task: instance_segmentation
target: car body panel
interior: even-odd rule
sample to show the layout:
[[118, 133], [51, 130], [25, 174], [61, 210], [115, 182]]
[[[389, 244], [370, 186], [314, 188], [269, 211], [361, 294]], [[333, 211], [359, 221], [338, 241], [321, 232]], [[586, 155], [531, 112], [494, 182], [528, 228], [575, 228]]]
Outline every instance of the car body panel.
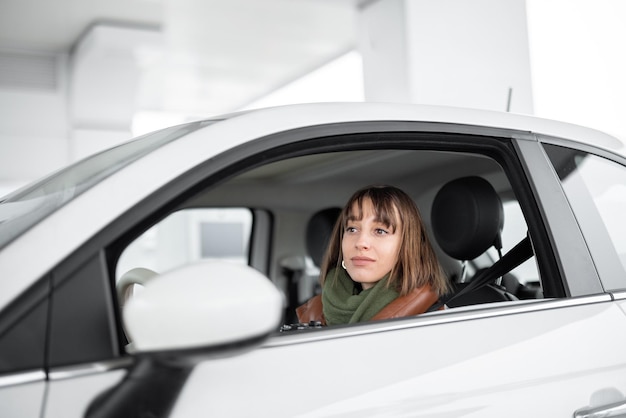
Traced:
[[[14, 382], [10, 382], [6, 379], [0, 379], [0, 408], [3, 418], [38, 417], [42, 415], [41, 410], [44, 404], [46, 389], [45, 373], [43, 372], [37, 372], [22, 374], [22, 381], [18, 383]], [[32, 381], [34, 377], [37, 381]], [[27, 398], [28, 402], [23, 401]], [[14, 378], [21, 376], [12, 376]]]
[[44, 417], [48, 418], [85, 417], [89, 407], [99, 395], [118, 384], [127, 374], [127, 370], [119, 369], [120, 370], [100, 371], [94, 370], [89, 374], [81, 375], [77, 375], [69, 371], [53, 373], [49, 383], [47, 399]]
[[[366, 334], [299, 343], [296, 337], [290, 339], [291, 344], [266, 347], [228, 361], [202, 363], [193, 372], [173, 412], [173, 417], [193, 416], [193, 411], [202, 411], [207, 415], [249, 416], [258, 413], [258, 406], [263, 404], [263, 413], [273, 417], [404, 416], [469, 416], [492, 417], [567, 416], [584, 404], [593, 393], [609, 386], [626, 394], [626, 364], [619, 352], [626, 349], [626, 334], [611, 331], [626, 326], [626, 318], [615, 302], [585, 303], [579, 305], [551, 309], [548, 302], [543, 309], [532, 313], [504, 315], [449, 322], [435, 326], [419, 326], [386, 332], [384, 324]], [[410, 321], [417, 325], [429, 318], [424, 316]], [[232, 402], [231, 393], [236, 393], [243, 402]], [[555, 350], [554, 347], [567, 347], [567, 351]], [[474, 376], [469, 387], [467, 376]], [[331, 376], [319, 370], [332, 371]]]

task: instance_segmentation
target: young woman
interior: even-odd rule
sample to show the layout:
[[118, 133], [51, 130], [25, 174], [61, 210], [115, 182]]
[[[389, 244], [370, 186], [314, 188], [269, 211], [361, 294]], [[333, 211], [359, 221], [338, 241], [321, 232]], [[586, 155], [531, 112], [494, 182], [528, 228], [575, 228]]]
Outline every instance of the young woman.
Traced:
[[300, 322], [320, 321], [323, 325], [334, 325], [415, 315], [423, 313], [448, 291], [448, 283], [430, 243], [418, 209], [412, 199], [404, 191], [392, 186], [370, 186], [356, 192], [348, 201], [334, 227], [321, 269], [322, 294], [312, 298], [296, 310]]

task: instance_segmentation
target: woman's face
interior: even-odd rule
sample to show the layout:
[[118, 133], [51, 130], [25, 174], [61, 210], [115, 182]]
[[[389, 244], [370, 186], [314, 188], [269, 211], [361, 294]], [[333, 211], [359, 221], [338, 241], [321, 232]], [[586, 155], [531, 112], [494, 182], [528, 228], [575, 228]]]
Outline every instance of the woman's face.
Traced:
[[[397, 225], [395, 232], [388, 226], [376, 220], [374, 209], [370, 199], [364, 199], [362, 208], [363, 216], [361, 220], [349, 220], [343, 235], [342, 246], [343, 259], [347, 272], [354, 281], [361, 283], [364, 289], [370, 288], [392, 270], [397, 261], [401, 242], [400, 232], [403, 225]], [[359, 213], [355, 203], [351, 210], [352, 214]]]

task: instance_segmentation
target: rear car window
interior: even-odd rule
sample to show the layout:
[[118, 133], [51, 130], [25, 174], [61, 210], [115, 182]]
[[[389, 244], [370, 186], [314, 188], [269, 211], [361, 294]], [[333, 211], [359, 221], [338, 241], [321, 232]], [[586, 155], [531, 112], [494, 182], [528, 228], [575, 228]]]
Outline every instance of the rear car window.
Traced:
[[623, 218], [626, 213], [626, 167], [608, 159], [570, 148], [544, 144], [545, 149], [559, 176], [564, 190], [585, 237], [598, 268], [607, 268], [607, 274], [600, 275], [606, 290], [615, 290], [626, 289], [626, 223]]

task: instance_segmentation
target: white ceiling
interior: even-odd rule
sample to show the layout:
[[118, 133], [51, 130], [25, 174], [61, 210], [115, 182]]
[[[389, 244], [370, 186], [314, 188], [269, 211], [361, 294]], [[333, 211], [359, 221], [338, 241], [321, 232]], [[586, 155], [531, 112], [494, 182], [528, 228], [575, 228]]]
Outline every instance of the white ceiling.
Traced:
[[69, 51], [83, 33], [93, 23], [99, 21], [125, 22], [131, 24], [152, 26], [157, 27], [162, 25], [164, 5], [163, 1], [139, 0], [57, 0], [52, 1], [40, 0], [0, 0], [0, 48], [5, 48], [38, 52], [54, 52], [59, 53]]
[[[357, 39], [357, 8], [374, 0], [0, 0], [0, 52], [69, 53], [97, 22], [161, 34], [162, 49], [158, 64], [146, 71], [136, 102], [142, 109], [203, 115], [228, 112], [244, 107], [355, 47]], [[540, 116], [575, 122], [598, 128], [623, 137], [626, 130], [625, 107], [623, 98], [626, 87], [623, 75], [626, 67], [624, 56], [626, 3], [622, 0], [527, 0], [533, 72], [533, 96], [535, 113]]]
[[272, 91], [319, 67], [353, 48], [356, 36], [355, 14], [358, 0], [53, 0], [0, 0], [0, 50], [19, 52], [71, 54], [95, 25], [128, 28], [159, 34], [161, 46], [145, 75], [136, 103], [148, 110], [194, 113], [224, 113], [243, 107]]

